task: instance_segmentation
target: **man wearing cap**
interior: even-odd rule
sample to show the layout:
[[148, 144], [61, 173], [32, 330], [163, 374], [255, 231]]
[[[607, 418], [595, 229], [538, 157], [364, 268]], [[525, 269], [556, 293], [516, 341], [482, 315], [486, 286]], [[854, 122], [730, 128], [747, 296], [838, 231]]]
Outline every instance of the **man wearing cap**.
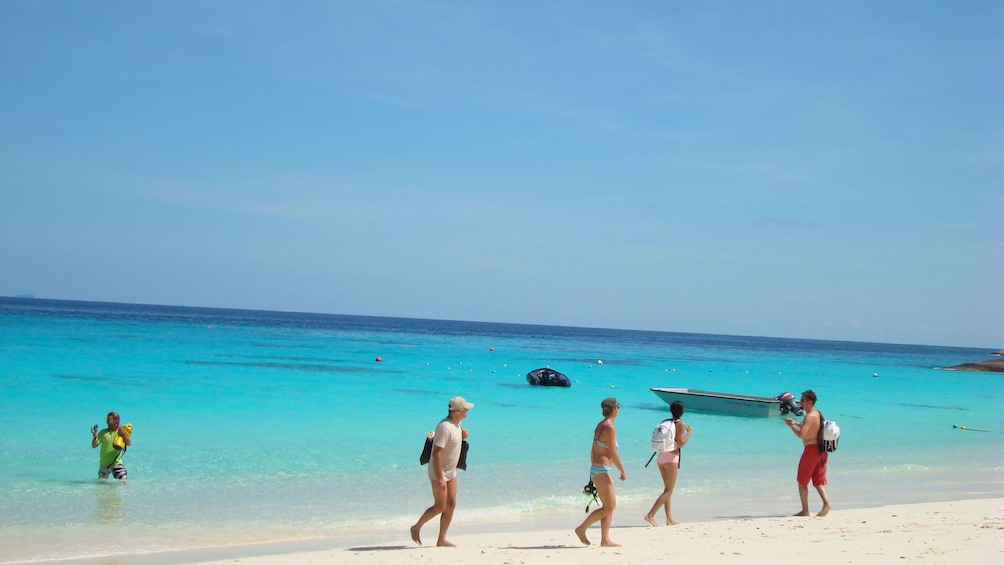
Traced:
[[473, 404], [458, 396], [451, 399], [448, 406], [449, 414], [437, 426], [434, 433], [433, 444], [428, 471], [435, 504], [426, 509], [418, 521], [410, 528], [411, 537], [418, 545], [422, 545], [420, 534], [421, 528], [436, 515], [440, 515], [440, 528], [437, 546], [444, 547], [451, 547], [455, 545], [446, 539], [446, 534], [452, 519], [456, 505], [457, 485], [457, 467], [460, 457], [462, 441], [469, 437], [469, 431], [461, 427], [461, 422], [466, 416], [469, 409], [474, 408]]
[[120, 427], [120, 416], [115, 412], [109, 412], [106, 419], [107, 427], [99, 432], [96, 424], [92, 429], [92, 448], [97, 448], [100, 444], [98, 479], [107, 479], [110, 475], [119, 480], [125, 481], [127, 477], [127, 472], [121, 458], [126, 448], [132, 444], [130, 436], [132, 427], [129, 423]]

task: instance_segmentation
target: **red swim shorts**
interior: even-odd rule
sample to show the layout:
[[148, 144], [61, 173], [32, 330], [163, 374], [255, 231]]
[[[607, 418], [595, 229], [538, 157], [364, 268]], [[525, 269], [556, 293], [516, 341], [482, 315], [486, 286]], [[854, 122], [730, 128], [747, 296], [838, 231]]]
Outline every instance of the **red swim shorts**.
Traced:
[[811, 445], [806, 445], [798, 465], [797, 480], [798, 484], [803, 485], [807, 485], [811, 479], [813, 486], [821, 486], [827, 484], [826, 475], [826, 466], [827, 454], [820, 452], [818, 445], [813, 444]]

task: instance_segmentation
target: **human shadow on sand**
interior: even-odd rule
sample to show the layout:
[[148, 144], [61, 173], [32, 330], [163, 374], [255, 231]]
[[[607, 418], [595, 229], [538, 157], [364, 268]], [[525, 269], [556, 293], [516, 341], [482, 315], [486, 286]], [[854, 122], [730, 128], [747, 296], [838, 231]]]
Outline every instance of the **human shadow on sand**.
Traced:
[[568, 549], [579, 549], [581, 546], [563, 545], [550, 545], [528, 546], [511, 546], [502, 547], [499, 549], [512, 550], [545, 550]]
[[719, 515], [714, 517], [714, 520], [718, 521], [723, 520], [723, 521], [738, 520], [752, 520], [774, 518], [781, 518], [790, 517], [792, 514], [758, 514], [760, 515], [746, 514], [740, 515]]
[[345, 551], [390, 551], [412, 549], [416, 549], [423, 546], [409, 545], [395, 545], [393, 546], [363, 546], [346, 548]]

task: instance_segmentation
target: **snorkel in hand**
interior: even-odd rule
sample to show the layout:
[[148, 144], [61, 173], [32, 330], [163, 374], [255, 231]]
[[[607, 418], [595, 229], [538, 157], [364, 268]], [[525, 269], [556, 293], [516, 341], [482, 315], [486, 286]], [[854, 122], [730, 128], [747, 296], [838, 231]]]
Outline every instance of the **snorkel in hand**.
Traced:
[[589, 507], [595, 503], [599, 504], [598, 497], [598, 492], [592, 480], [590, 480], [588, 484], [584, 488], [582, 493], [588, 497], [591, 497], [586, 506], [585, 511], [587, 514], [589, 511]]

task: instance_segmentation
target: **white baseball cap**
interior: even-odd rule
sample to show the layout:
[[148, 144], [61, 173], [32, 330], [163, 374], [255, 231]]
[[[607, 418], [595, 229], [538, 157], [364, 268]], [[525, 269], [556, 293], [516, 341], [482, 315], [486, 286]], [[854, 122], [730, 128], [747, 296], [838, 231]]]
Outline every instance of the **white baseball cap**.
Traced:
[[453, 412], [459, 410], [468, 410], [473, 408], [474, 404], [466, 401], [463, 397], [458, 396], [451, 399], [449, 403], [449, 411]]

